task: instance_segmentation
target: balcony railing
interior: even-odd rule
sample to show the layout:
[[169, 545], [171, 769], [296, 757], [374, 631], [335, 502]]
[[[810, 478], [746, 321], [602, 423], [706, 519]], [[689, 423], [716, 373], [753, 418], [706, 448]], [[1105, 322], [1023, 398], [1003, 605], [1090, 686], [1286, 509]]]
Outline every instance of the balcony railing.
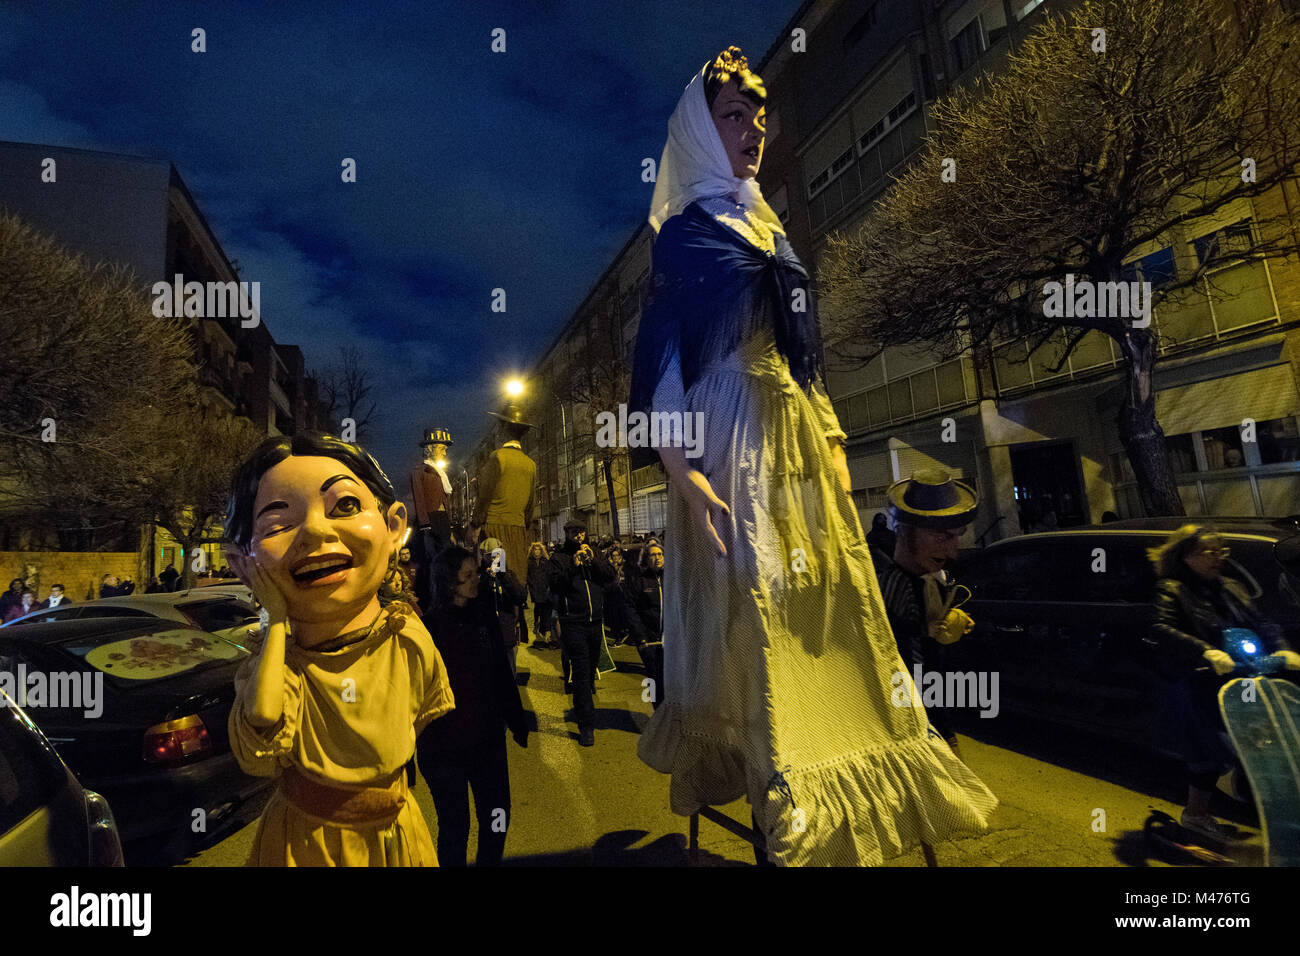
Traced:
[[909, 421], [944, 410], [957, 408], [973, 403], [977, 396], [973, 364], [969, 358], [961, 358], [904, 376], [884, 384], [840, 398], [833, 405], [842, 427], [851, 434]]
[[[1270, 270], [1266, 260], [1237, 263], [1213, 271], [1203, 278], [1198, 287], [1181, 292], [1153, 312], [1152, 323], [1159, 335], [1158, 352], [1163, 356], [1223, 339], [1237, 337], [1247, 330], [1278, 324], [1279, 316]], [[1028, 345], [1022, 338], [994, 349], [998, 395], [1013, 394], [1117, 367], [1122, 358], [1113, 338], [1100, 332], [1090, 332], [1078, 345], [1059, 372], [1053, 372], [1065, 340], [1065, 330], [1055, 341], [1045, 344], [1025, 361]]]

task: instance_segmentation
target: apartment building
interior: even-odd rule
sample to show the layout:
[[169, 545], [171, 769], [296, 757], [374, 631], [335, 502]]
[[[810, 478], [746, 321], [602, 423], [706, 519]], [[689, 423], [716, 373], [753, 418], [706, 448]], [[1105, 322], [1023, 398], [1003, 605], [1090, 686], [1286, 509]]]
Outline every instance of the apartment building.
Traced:
[[[1109, 338], [1094, 332], [1057, 372], [1049, 348], [1028, 357], [1024, 340], [998, 343], [987, 362], [970, 355], [941, 363], [922, 348], [889, 348], [863, 368], [837, 361], [830, 342], [828, 389], [847, 432], [854, 496], [865, 523], [884, 506], [886, 486], [927, 464], [940, 464], [976, 487], [982, 505], [964, 543], [987, 542], [1031, 529], [1051, 510], [1060, 526], [1097, 522], [1107, 510], [1125, 517], [1142, 514], [1135, 481], [1114, 424], [1121, 399], [1120, 356]], [[909, 3], [817, 1], [799, 11], [760, 68], [769, 92], [769, 141], [759, 178], [801, 258], [816, 266], [833, 231], [854, 229], [923, 144], [936, 98], [997, 68], [1047, 11], [1064, 5], [1042, 0], [915, 0]], [[1300, 270], [1294, 260], [1246, 261], [1217, 271], [1178, 307], [1158, 309], [1153, 319], [1166, 342], [1156, 371], [1157, 413], [1174, 453], [1181, 496], [1189, 515], [1286, 514], [1300, 511], [1300, 436], [1298, 425]], [[1294, 183], [1254, 204], [1243, 202], [1182, 228], [1171, 242], [1137, 251], [1127, 275], [1160, 284], [1179, 270], [1192, 270], [1215, 245], [1248, 248], [1258, 220], [1300, 209], [1300, 192]], [[1240, 425], [1248, 417], [1257, 423], [1258, 442], [1241, 442]], [[806, 53], [792, 52], [789, 32], [806, 30]]]
[[[108, 262], [131, 269], [147, 294], [157, 282], [173, 283], [178, 274], [183, 282], [238, 283], [243, 279], [237, 264], [229, 258], [174, 165], [164, 160], [38, 144], [0, 142], [0, 205], [91, 263]], [[248, 418], [267, 435], [290, 434], [299, 428], [327, 427], [328, 420], [298, 347], [277, 343], [262, 316], [248, 328], [239, 313], [191, 318], [194, 357], [198, 367], [197, 396], [205, 406]], [[159, 530], [159, 547], [152, 549], [160, 567], [178, 560], [175, 543]], [[211, 560], [220, 565], [219, 542], [208, 545]], [[41, 174], [52, 167], [55, 181], [47, 181]]]

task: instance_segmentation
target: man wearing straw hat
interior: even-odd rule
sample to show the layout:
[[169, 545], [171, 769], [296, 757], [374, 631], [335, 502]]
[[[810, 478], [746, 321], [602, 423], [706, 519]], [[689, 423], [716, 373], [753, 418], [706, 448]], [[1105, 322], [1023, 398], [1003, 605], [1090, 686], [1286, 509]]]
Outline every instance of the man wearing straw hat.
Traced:
[[[971, 487], [954, 480], [944, 469], [920, 469], [911, 478], [896, 482], [888, 488], [890, 514], [898, 532], [892, 556], [875, 549], [872, 553], [884, 604], [904, 664], [928, 672], [941, 672], [943, 646], [954, 643], [974, 626], [972, 618], [955, 606], [958, 589], [946, 569], [956, 559], [958, 543], [977, 508], [978, 501]], [[940, 707], [927, 711], [930, 722], [958, 756], [957, 739], [948, 714]]]

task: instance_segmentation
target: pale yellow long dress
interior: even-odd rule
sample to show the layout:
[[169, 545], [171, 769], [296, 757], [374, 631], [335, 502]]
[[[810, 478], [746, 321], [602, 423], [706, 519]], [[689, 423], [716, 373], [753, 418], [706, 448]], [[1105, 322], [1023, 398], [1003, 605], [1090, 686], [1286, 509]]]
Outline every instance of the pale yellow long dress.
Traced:
[[[232, 749], [242, 768], [250, 775], [280, 777], [289, 766], [312, 780], [343, 788], [359, 788], [390, 780], [413, 757], [417, 734], [432, 720], [454, 708], [454, 699], [442, 658], [416, 613], [407, 604], [395, 603], [383, 610], [369, 637], [333, 651], [305, 650], [289, 641], [286, 650], [284, 716], [280, 724], [261, 733], [244, 717], [244, 698], [252, 694], [257, 655], [246, 661], [236, 676], [236, 699], [228, 724]], [[288, 801], [278, 786], [260, 819], [248, 865], [275, 866], [437, 866], [436, 853], [427, 824], [410, 793], [392, 825], [339, 826], [315, 817]]]
[[[671, 811], [684, 816], [747, 796], [772, 861], [783, 866], [874, 866], [917, 845], [986, 829], [997, 799], [929, 726], [924, 709], [893, 705], [900, 696], [893, 675], [901, 674], [910, 702], [914, 693], [888, 622], [871, 558], [852, 498], [842, 489], [827, 440], [846, 438], [820, 381], [807, 393], [796, 384], [769, 328], [756, 333], [729, 355], [703, 369], [689, 391], [683, 391], [679, 356], [674, 354], [652, 401], [655, 411], [703, 414], [702, 456], [693, 461], [731, 512], [714, 520], [728, 554], [714, 555], [675, 482], [669, 484], [663, 608], [666, 698], [643, 731], [637, 750], [644, 763], [670, 776]], [[743, 221], [700, 204], [765, 252], [774, 248], [773, 235], [751, 216]]]

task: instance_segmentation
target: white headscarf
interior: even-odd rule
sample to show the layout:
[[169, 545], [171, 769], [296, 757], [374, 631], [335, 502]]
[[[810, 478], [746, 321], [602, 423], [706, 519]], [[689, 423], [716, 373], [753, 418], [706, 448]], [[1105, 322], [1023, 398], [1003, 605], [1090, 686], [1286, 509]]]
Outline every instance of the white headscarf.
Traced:
[[753, 177], [741, 179], [734, 175], [710, 111], [704, 89], [705, 77], [709, 67], [708, 63], [687, 86], [668, 123], [668, 138], [660, 161], [648, 219], [656, 234], [667, 220], [680, 213], [692, 202], [702, 198], [724, 196], [741, 203], [777, 233], [786, 234], [779, 219], [763, 198], [759, 185]]

